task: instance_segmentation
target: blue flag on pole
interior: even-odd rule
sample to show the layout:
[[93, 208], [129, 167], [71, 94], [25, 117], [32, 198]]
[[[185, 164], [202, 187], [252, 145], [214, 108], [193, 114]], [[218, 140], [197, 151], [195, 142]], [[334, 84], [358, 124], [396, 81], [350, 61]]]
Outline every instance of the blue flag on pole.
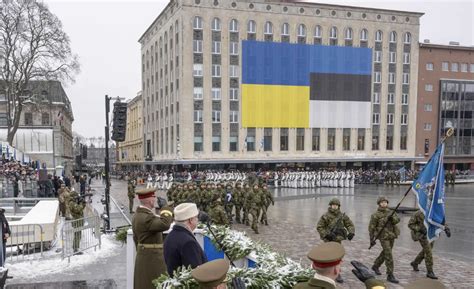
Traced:
[[437, 149], [421, 172], [418, 178], [413, 182], [411, 190], [416, 196], [418, 206], [425, 216], [424, 224], [427, 229], [427, 237], [429, 242], [436, 240], [444, 229], [445, 219], [445, 199], [444, 190], [445, 176], [443, 163], [444, 151], [444, 142], [437, 147]]

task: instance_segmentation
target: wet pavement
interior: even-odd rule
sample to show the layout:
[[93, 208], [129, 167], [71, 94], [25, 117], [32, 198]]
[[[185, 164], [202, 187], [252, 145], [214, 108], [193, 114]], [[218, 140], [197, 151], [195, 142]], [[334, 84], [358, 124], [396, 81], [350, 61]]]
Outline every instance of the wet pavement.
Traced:
[[54, 282], [50, 282], [30, 284], [21, 284], [7, 285], [5, 289], [113, 289], [117, 288], [115, 281], [111, 280], [94, 280], [90, 281], [76, 281]]
[[[246, 231], [251, 238], [265, 242], [272, 246], [275, 250], [303, 263], [309, 264], [306, 255], [312, 246], [321, 242], [315, 228], [318, 219], [327, 209], [329, 200], [334, 197], [338, 197], [341, 201], [342, 210], [353, 220], [356, 228], [356, 237], [350, 242], [343, 242], [347, 251], [343, 267], [345, 282], [340, 288], [362, 288], [361, 283], [352, 276], [349, 260], [359, 260], [370, 266], [381, 250], [380, 244], [369, 250], [368, 224], [371, 215], [377, 208], [376, 200], [378, 196], [385, 195], [390, 201], [390, 206], [395, 206], [402, 198], [409, 186], [394, 187], [367, 185], [360, 185], [352, 189], [334, 188], [300, 189], [279, 188], [273, 190], [276, 202], [274, 206], [270, 208], [268, 215], [270, 226], [261, 226], [259, 235], [254, 234], [250, 228], [242, 225], [234, 225], [235, 229]], [[434, 251], [434, 271], [448, 288], [474, 288], [474, 219], [471, 212], [474, 205], [474, 183], [446, 188], [446, 208], [447, 220], [452, 232], [452, 237], [448, 238], [442, 233], [440, 239], [436, 241]], [[424, 264], [420, 264], [420, 272], [413, 272], [409, 264], [421, 249], [420, 245], [411, 240], [410, 232], [407, 226], [411, 213], [399, 214], [401, 221], [400, 226], [401, 236], [396, 240], [394, 249], [395, 271], [395, 276], [400, 279], [402, 285], [415, 279], [425, 277], [426, 271]], [[111, 195], [119, 206], [123, 207], [125, 214], [129, 216], [128, 211], [127, 185], [125, 181], [112, 180]], [[405, 207], [415, 207], [415, 197], [410, 192], [401, 205]], [[165, 197], [165, 191], [159, 191], [157, 195]], [[400, 286], [390, 284], [389, 288], [403, 288]], [[381, 266], [381, 271], [385, 274], [385, 267]], [[135, 207], [139, 203], [135, 199]]]

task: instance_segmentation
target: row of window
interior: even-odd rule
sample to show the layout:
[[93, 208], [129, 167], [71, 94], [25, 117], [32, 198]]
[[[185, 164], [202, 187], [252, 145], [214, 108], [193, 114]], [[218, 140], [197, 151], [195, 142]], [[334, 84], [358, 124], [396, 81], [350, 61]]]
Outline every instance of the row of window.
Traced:
[[[239, 115], [239, 111], [232, 111], [232, 109], [229, 113], [229, 123], [238, 123]], [[221, 111], [219, 110], [213, 110], [211, 116], [212, 114], [212, 123], [221, 123]], [[203, 121], [203, 111], [201, 110], [195, 110], [194, 113], [194, 123], [202, 123]]]
[[[381, 83], [382, 81], [382, 72], [377, 71], [375, 72], [374, 73], [374, 83]], [[409, 73], [403, 73], [402, 76], [402, 84], [409, 84], [410, 77]], [[395, 73], [390, 72], [389, 75], [389, 84], [395, 84]]]
[[[474, 64], [451, 62], [452, 63], [444, 61], [441, 63], [441, 67], [442, 71], [461, 72], [468, 72], [474, 73]], [[435, 70], [434, 63], [430, 62], [426, 64], [426, 70], [431, 71]], [[450, 63], [451, 65], [451, 70], [450, 67]], [[468, 70], [469, 67], [469, 71]]]
[[[266, 134], [257, 145], [255, 136], [247, 136], [243, 143], [243, 151], [252, 152], [257, 150], [262, 151], [273, 151], [273, 138], [271, 134]], [[311, 137], [311, 151], [319, 151], [321, 150], [319, 129], [313, 129], [313, 133]], [[335, 129], [328, 129], [327, 142], [327, 151], [334, 151], [336, 142]], [[349, 129], [344, 129], [342, 140], [342, 148], [345, 152], [350, 150], [351, 138]], [[302, 134], [297, 132], [296, 139], [296, 151], [305, 151], [305, 141], [304, 130]], [[358, 131], [357, 140], [357, 150], [361, 151], [365, 150], [365, 132], [363, 129]], [[289, 136], [286, 134], [281, 134], [280, 136], [279, 151], [289, 151]], [[194, 152], [203, 152], [203, 142], [204, 140], [202, 136], [194, 136]], [[239, 144], [237, 136], [229, 136], [229, 151], [231, 152], [239, 150], [238, 145]], [[216, 152], [221, 150], [221, 136], [212, 136], [212, 151]], [[379, 150], [379, 135], [372, 135], [372, 150]], [[393, 135], [386, 135], [386, 150], [393, 150]], [[400, 138], [400, 150], [407, 150], [407, 135], [403, 134]], [[299, 131], [304, 129], [298, 129]]]
[[[214, 18], [211, 22], [211, 31], [222, 31], [222, 25], [219, 18]], [[203, 20], [201, 16], [196, 16], [193, 21], [193, 28], [196, 30], [203, 30]], [[272, 22], [268, 21], [264, 24], [264, 35], [270, 35], [274, 33], [274, 26]], [[296, 31], [298, 37], [307, 37], [307, 27], [303, 24], [299, 24]], [[232, 19], [229, 23], [229, 32], [239, 32], [239, 23], [236, 19]], [[247, 23], [247, 33], [256, 33], [257, 25], [254, 20], [249, 20]], [[287, 23], [282, 23], [280, 32], [282, 36], [288, 36], [290, 31], [290, 25]], [[313, 37], [321, 38], [323, 33], [323, 29], [319, 24], [314, 27]], [[352, 40], [354, 32], [352, 28], [349, 27], [344, 30], [344, 39]], [[338, 38], [338, 28], [334, 26], [329, 29], [329, 37], [333, 39]], [[363, 28], [360, 32], [360, 40], [364, 41], [368, 41], [368, 30]], [[389, 43], [397, 43], [397, 33], [393, 30], [389, 35]], [[375, 42], [382, 42], [383, 38], [383, 33], [381, 30], [377, 30], [375, 34]], [[403, 42], [406, 44], [411, 44], [412, 38], [410, 33], [406, 32], [403, 36]]]
[[[212, 100], [219, 101], [217, 100], [222, 100], [222, 89], [220, 88], [212, 88], [211, 91]], [[193, 90], [193, 96], [194, 100], [202, 100], [203, 98], [203, 87], [194, 87]], [[239, 89], [235, 88], [230, 88], [229, 91], [229, 100], [232, 101], [238, 101], [239, 99]]]
[[[376, 125], [380, 124], [380, 113], [373, 113], [372, 124]], [[388, 113], [387, 116], [387, 125], [394, 125], [394, 113]], [[401, 114], [401, 125], [407, 125], [408, 123], [408, 114]]]
[[[378, 50], [375, 50], [374, 53], [374, 62], [377, 63], [381, 63], [382, 61], [382, 51]], [[389, 52], [389, 63], [396, 63], [397, 56], [396, 52]], [[403, 52], [403, 64], [410, 64], [410, 53], [405, 52], [404, 54]]]
[[[395, 104], [395, 94], [393, 93], [388, 93], [387, 96], [387, 104]], [[380, 104], [380, 93], [376, 92], [373, 95], [373, 104]], [[402, 94], [401, 103], [403, 105], [408, 105], [409, 94]]]
[[[202, 77], [203, 75], [203, 64], [193, 64], [193, 76], [196, 77]], [[215, 64], [214, 63], [211, 67], [211, 73], [212, 77], [221, 77], [221, 65]], [[239, 77], [239, 66], [237, 65], [229, 65], [229, 77]]]

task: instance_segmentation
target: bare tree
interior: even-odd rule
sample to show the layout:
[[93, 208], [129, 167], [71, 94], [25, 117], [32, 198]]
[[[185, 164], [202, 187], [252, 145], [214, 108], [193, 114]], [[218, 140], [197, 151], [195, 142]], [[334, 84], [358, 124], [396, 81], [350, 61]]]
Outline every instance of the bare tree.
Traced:
[[0, 91], [4, 90], [7, 100], [7, 125], [8, 129], [7, 140], [11, 145], [19, 125], [21, 114], [25, 101], [32, 97], [32, 93], [29, 89], [31, 80], [63, 80], [73, 82], [75, 76], [79, 71], [79, 64], [77, 55], [73, 54], [71, 50], [69, 37], [63, 30], [61, 22], [55, 15], [51, 13], [45, 4], [31, 0], [0, 0]]

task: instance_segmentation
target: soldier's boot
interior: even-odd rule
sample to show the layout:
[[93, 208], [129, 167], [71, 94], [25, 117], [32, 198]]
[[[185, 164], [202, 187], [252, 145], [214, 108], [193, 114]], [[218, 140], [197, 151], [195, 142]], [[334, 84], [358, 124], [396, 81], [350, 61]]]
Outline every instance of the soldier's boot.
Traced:
[[375, 267], [375, 264], [371, 269], [373, 270], [376, 275], [382, 275], [378, 267]]
[[264, 221], [266, 226], [268, 226], [268, 221], [266, 220]]
[[396, 279], [393, 274], [388, 274], [387, 277], [387, 281], [388, 281], [392, 283], [398, 284], [399, 282], [400, 281]]
[[419, 271], [418, 264], [414, 262], [411, 262], [410, 265], [412, 266], [413, 270], [414, 271], [418, 272]]
[[342, 277], [340, 276], [342, 275], [338, 275], [336, 279], [334, 280], [339, 283], [343, 283], [344, 281]]
[[433, 271], [428, 271], [426, 276], [428, 277], [426, 278], [434, 279], [438, 279], [438, 278], [434, 273]]

